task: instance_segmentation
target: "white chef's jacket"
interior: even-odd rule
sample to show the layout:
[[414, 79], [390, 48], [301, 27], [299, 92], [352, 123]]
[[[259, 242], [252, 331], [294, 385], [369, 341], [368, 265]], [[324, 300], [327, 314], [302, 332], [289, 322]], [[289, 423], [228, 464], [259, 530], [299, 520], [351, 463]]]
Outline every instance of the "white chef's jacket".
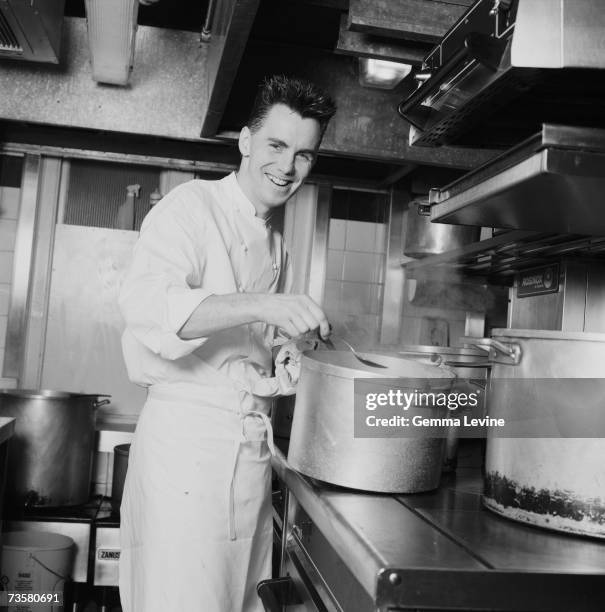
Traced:
[[174, 189], [149, 213], [142, 224], [140, 238], [135, 247], [133, 263], [124, 281], [119, 302], [127, 325], [123, 338], [123, 349], [130, 380], [145, 386], [167, 383], [217, 384], [215, 369], [243, 388], [253, 391], [256, 384], [271, 373], [271, 349], [274, 343], [275, 327], [261, 323], [254, 323], [229, 329], [205, 338], [181, 340], [177, 333], [199, 304], [209, 295], [242, 292], [288, 292], [291, 284], [290, 267], [280, 234], [272, 230], [267, 222], [255, 215], [255, 208], [239, 187], [234, 173], [218, 181], [191, 181]]
[[270, 451], [272, 442], [266, 397], [279, 393], [279, 383], [270, 376], [275, 327], [258, 322], [218, 332], [207, 338], [181, 340], [177, 333], [203, 299], [213, 294], [244, 292], [268, 293], [287, 290], [290, 282], [286, 253], [279, 235], [255, 214], [255, 209], [239, 187], [234, 173], [218, 181], [189, 181], [170, 192], [145, 218], [120, 294], [120, 306], [126, 322], [123, 350], [129, 376], [134, 382], [149, 387], [149, 395], [138, 422], [131, 450], [121, 509], [120, 595], [124, 612], [161, 612], [172, 609], [211, 612], [255, 612], [263, 609], [254, 589], [260, 580], [270, 577], [272, 534], [270, 495]]

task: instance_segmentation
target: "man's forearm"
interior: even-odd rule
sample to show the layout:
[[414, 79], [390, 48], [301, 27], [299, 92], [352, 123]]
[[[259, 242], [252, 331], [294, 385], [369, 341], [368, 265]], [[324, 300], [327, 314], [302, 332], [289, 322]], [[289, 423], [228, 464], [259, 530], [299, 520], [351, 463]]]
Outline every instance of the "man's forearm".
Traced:
[[182, 339], [186, 340], [208, 336], [219, 331], [260, 320], [259, 311], [259, 304], [263, 294], [245, 293], [234, 293], [223, 295], [212, 295], [203, 300], [194, 311], [179, 331], [178, 336]]
[[212, 295], [201, 302], [178, 332], [180, 338], [186, 340], [208, 336], [225, 329], [259, 321], [276, 326], [290, 336], [294, 337], [313, 329], [319, 328], [322, 337], [327, 337], [330, 332], [329, 324], [324, 312], [311, 298], [305, 295], [249, 293], [236, 293], [224, 295]]

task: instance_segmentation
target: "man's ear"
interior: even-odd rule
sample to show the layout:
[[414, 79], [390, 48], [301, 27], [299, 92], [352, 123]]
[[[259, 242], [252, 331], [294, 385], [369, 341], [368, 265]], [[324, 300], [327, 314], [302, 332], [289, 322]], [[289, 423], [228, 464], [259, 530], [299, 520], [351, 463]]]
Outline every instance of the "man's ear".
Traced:
[[245, 125], [240, 132], [238, 143], [240, 154], [245, 157], [250, 155], [250, 142], [251, 134], [249, 128]]

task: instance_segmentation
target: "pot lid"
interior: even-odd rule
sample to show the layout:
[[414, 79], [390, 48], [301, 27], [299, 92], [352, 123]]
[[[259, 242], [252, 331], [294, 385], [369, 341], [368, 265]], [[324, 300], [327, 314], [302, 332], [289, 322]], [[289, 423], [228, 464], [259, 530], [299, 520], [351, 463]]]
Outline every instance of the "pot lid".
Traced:
[[502, 328], [492, 329], [491, 336], [512, 339], [516, 338], [533, 339], [582, 341], [595, 342], [605, 342], [605, 333], [583, 332], [573, 332], [553, 330], [514, 329]]
[[399, 379], [403, 378], [414, 379], [442, 379], [448, 383], [450, 379], [455, 378], [455, 374], [448, 369], [435, 365], [426, 364], [414, 359], [408, 359], [396, 354], [372, 353], [359, 352], [361, 356], [385, 366], [385, 368], [375, 368], [364, 364], [358, 361], [351, 351], [318, 350], [305, 352], [302, 361], [303, 367], [312, 370], [325, 374], [351, 379], [360, 378]]

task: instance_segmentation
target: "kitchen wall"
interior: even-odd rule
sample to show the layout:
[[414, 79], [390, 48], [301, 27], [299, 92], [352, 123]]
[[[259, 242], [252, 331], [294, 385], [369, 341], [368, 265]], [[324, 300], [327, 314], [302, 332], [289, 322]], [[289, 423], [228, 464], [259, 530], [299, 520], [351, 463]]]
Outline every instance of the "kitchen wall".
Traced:
[[[112, 421], [134, 423], [145, 401], [146, 391], [129, 381], [122, 356], [121, 341], [124, 324], [117, 302], [120, 283], [128, 265], [141, 221], [151, 207], [150, 196], [155, 189], [165, 193], [178, 184], [194, 177], [191, 172], [163, 171], [160, 167], [110, 163], [91, 160], [65, 160], [63, 164], [64, 185], [61, 191], [65, 194], [58, 216], [54, 237], [52, 273], [48, 298], [48, 321], [43, 350], [44, 358], [41, 380], [44, 387], [91, 393], [111, 394], [111, 403], [100, 410], [100, 417]], [[141, 185], [140, 197], [135, 200], [135, 228], [116, 230], [117, 212], [126, 197], [126, 185]]]
[[385, 194], [334, 189], [332, 198], [331, 217], [329, 224], [326, 278], [323, 304], [337, 336], [343, 336], [356, 346], [362, 348], [371, 348], [378, 343], [383, 298], [386, 239], [387, 234], [386, 211], [387, 198]]

